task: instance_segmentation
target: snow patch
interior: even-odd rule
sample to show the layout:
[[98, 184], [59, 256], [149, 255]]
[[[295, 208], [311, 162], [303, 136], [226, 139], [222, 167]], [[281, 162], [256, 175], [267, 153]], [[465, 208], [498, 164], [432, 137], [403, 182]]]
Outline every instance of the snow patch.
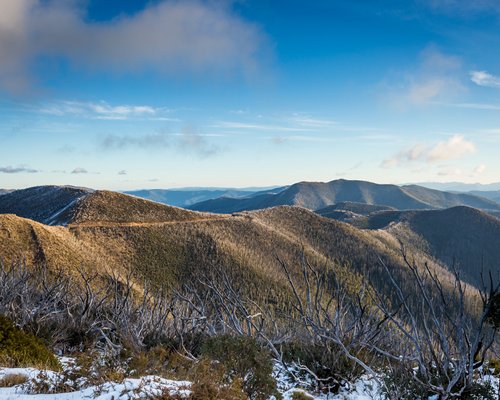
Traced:
[[[85, 380], [78, 382], [66, 382], [66, 383], [82, 387], [72, 392], [49, 394], [33, 393], [33, 388], [39, 383], [44, 383], [49, 390], [64, 379], [64, 375], [53, 371], [46, 371], [33, 368], [0, 368], [0, 379], [9, 375], [24, 375], [27, 379], [26, 383], [7, 388], [0, 388], [0, 400], [32, 399], [37, 400], [74, 400], [81, 399], [104, 400], [128, 400], [149, 398], [153, 396], [158, 396], [167, 391], [172, 395], [178, 395], [183, 398], [187, 398], [190, 394], [191, 382], [170, 380], [156, 376], [146, 376], [136, 379], [128, 378], [119, 383], [113, 382], [107, 382], [101, 385], [85, 386]], [[62, 359], [61, 362], [65, 368], [72, 365], [71, 359]]]

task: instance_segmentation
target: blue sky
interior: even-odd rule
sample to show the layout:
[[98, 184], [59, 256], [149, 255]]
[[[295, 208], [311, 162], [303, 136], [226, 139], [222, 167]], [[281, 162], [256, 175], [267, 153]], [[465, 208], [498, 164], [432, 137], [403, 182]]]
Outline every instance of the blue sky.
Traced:
[[263, 186], [287, 184], [303, 180], [326, 181], [341, 178], [390, 183], [435, 181], [500, 182], [500, 60], [497, 49], [500, 42], [500, 3], [492, 0], [318, 1], [240, 1], [0, 0], [0, 187], [15, 188], [46, 184], [70, 184], [97, 188], [120, 189], [199, 186]]

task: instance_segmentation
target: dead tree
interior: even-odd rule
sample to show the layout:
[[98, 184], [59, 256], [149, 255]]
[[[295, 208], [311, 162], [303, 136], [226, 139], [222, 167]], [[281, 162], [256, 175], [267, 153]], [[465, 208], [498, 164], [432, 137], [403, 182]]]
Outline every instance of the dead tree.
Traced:
[[380, 293], [376, 293], [376, 303], [391, 327], [400, 338], [401, 345], [396, 350], [373, 348], [390, 359], [392, 365], [403, 377], [403, 381], [411, 381], [426, 393], [439, 395], [441, 399], [455, 398], [469, 394], [477, 380], [476, 372], [483, 363], [496, 338], [497, 327], [488, 320], [493, 311], [494, 301], [499, 292], [500, 284], [494, 284], [490, 274], [489, 287], [484, 286], [479, 292], [480, 310], [473, 310], [474, 290], [470, 289], [461, 279], [459, 271], [453, 267], [451, 271], [451, 279], [447, 282], [426, 264], [420, 265], [410, 258], [402, 245], [401, 252], [408, 275], [407, 285], [414, 287], [415, 292], [405, 293], [393, 273], [384, 262], [380, 260], [395, 292], [397, 301], [392, 304]]
[[[314, 268], [303, 255], [300, 264], [300, 272], [295, 277], [286, 262], [278, 257], [278, 261], [282, 268], [293, 292], [295, 316], [288, 316], [295, 327], [295, 340], [303, 341], [304, 345], [322, 346], [325, 353], [333, 354], [330, 360], [335, 360], [339, 363], [331, 366], [332, 377], [320, 379], [311, 369], [297, 361], [295, 365], [299, 370], [304, 370], [317, 379], [318, 386], [335, 390], [345, 381], [353, 378], [352, 371], [357, 367], [375, 379], [379, 376], [368, 361], [372, 355], [366, 351], [369, 344], [377, 344], [384, 339], [383, 331], [385, 319], [379, 313], [375, 311], [368, 294], [370, 287], [364, 282], [355, 291], [348, 288], [346, 283], [342, 281], [333, 268]], [[353, 366], [349, 372], [340, 362], [343, 358], [347, 358]], [[296, 283], [300, 280], [301, 284]]]

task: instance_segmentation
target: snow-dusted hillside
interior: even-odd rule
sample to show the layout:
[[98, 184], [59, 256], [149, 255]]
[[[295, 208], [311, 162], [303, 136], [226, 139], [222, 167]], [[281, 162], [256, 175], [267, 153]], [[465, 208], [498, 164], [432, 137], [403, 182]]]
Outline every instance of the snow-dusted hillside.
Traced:
[[0, 197], [0, 214], [4, 213], [15, 214], [21, 217], [31, 219], [49, 225], [65, 225], [70, 220], [73, 208], [79, 200], [94, 192], [92, 189], [69, 186], [39, 186], [15, 191], [5, 194]]

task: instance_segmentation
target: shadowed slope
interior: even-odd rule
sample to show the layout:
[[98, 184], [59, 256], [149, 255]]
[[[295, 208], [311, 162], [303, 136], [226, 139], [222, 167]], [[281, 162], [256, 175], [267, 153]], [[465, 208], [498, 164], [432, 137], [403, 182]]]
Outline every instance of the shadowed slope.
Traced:
[[405, 238], [412, 237], [412, 241], [408, 245], [415, 246], [419, 245], [444, 263], [451, 266], [455, 263], [460, 270], [464, 272], [468, 281], [479, 286], [481, 270], [486, 274], [491, 270], [496, 278], [500, 271], [500, 220], [482, 211], [468, 207], [460, 206], [442, 210], [410, 211], [392, 211], [376, 213], [368, 217], [366, 224], [370, 229], [383, 229], [400, 239], [409, 242]]
[[415, 185], [402, 186], [402, 190], [406, 193], [428, 204], [433, 208], [448, 208], [463, 205], [480, 209], [500, 210], [499, 204], [489, 199], [466, 193], [453, 193], [435, 190]]
[[21, 217], [27, 218], [50, 225], [62, 225], [68, 223], [71, 218], [76, 202], [94, 192], [91, 189], [68, 186], [39, 186], [15, 191], [5, 194], [0, 197], [0, 214], [15, 214]]

